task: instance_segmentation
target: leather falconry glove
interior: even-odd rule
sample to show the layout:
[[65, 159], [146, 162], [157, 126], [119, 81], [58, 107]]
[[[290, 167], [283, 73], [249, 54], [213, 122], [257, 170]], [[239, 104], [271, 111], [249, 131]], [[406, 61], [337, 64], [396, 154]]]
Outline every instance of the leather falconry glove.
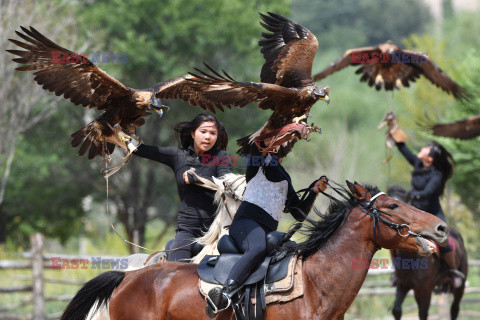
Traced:
[[120, 131], [117, 133], [119, 137], [125, 144], [129, 154], [132, 153], [137, 150], [138, 146], [142, 143], [139, 137], [135, 135], [130, 135], [126, 134], [122, 131]]

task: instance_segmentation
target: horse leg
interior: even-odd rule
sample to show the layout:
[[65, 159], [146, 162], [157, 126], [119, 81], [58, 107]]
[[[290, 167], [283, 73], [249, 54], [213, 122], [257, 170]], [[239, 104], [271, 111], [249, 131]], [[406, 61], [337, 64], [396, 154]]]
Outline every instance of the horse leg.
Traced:
[[401, 319], [402, 313], [402, 304], [409, 290], [409, 288], [400, 285], [396, 285], [396, 296], [393, 309], [392, 308], [392, 313], [395, 318], [395, 320], [397, 320]]
[[420, 289], [416, 288], [414, 291], [415, 300], [416, 300], [419, 310], [419, 319], [422, 320], [426, 320], [428, 317], [428, 315], [431, 299], [432, 290], [427, 290], [424, 288]]
[[453, 292], [454, 299], [450, 310], [451, 320], [455, 320], [458, 316], [460, 307], [460, 302], [462, 298], [464, 293], [465, 286], [463, 283], [462, 287], [455, 289]]

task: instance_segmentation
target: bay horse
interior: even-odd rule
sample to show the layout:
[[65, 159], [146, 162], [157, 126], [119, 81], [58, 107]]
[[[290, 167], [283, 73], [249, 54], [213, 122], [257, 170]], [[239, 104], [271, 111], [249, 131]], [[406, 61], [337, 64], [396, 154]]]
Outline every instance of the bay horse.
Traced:
[[[459, 288], [454, 288], [448, 267], [445, 262], [436, 255], [431, 255], [422, 259], [428, 259], [425, 264], [426, 268], [421, 268], [395, 269], [396, 283], [396, 296], [392, 312], [396, 320], [401, 319], [402, 313], [402, 304], [409, 290], [413, 289], [418, 308], [419, 320], [427, 320], [432, 294], [435, 291], [452, 293], [454, 298], [450, 310], [450, 316], [452, 320], [456, 319], [459, 313], [460, 303], [464, 293], [466, 279], [468, 272], [468, 262], [467, 255], [462, 238], [459, 232], [452, 227], [449, 227], [449, 234], [454, 242], [456, 261], [459, 262], [459, 269], [465, 276]], [[396, 185], [389, 188], [387, 191], [390, 196], [404, 202], [409, 202], [409, 192], [400, 186]], [[395, 259], [411, 261], [418, 261], [422, 258], [416, 252], [408, 252], [396, 249], [391, 252]]]
[[[332, 201], [325, 215], [320, 215], [323, 219], [317, 221], [309, 220], [310, 226], [305, 228], [303, 232], [307, 239], [295, 248], [303, 259], [303, 277], [304, 295], [289, 302], [268, 304], [264, 318], [268, 320], [307, 319], [343, 319], [345, 313], [355, 298], [367, 275], [368, 267], [362, 269], [352, 268], [352, 262], [359, 258], [370, 262], [375, 253], [380, 247], [415, 251], [428, 256], [435, 247], [434, 243], [444, 243], [447, 238], [447, 225], [436, 217], [378, 192], [376, 188], [346, 182], [350, 191], [346, 200]], [[197, 265], [189, 263], [166, 262], [129, 272], [110, 271], [100, 275], [86, 283], [75, 296], [62, 315], [61, 320], [99, 319], [110, 320], [156, 320], [165, 319], [176, 320], [209, 319], [204, 310], [207, 304], [199, 292], [198, 285]], [[217, 320], [234, 319], [232, 310], [228, 309], [217, 314]]]

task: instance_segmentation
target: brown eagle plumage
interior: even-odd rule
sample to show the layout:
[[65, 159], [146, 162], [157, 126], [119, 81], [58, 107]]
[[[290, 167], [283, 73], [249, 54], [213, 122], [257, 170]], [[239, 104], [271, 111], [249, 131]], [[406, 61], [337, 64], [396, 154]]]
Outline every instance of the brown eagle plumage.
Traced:
[[438, 136], [455, 138], [463, 140], [473, 139], [474, 138], [480, 136], [480, 115], [476, 115], [470, 117], [459, 120], [455, 122], [450, 123], [438, 124], [431, 125], [430, 128], [434, 135]]
[[375, 86], [378, 91], [383, 88], [386, 90], [400, 89], [402, 86], [409, 87], [411, 82], [413, 82], [422, 75], [426, 77], [431, 83], [439, 87], [456, 98], [467, 98], [468, 94], [465, 89], [454, 81], [439, 67], [428, 57], [421, 53], [410, 50], [400, 49], [390, 41], [376, 46], [356, 48], [348, 50], [340, 57], [319, 73], [312, 78], [316, 81], [319, 80], [350, 65], [355, 66], [359, 65], [361, 67], [354, 73], [362, 75], [359, 81], [367, 82], [369, 86]]
[[[197, 69], [198, 74], [190, 74], [167, 81], [155, 87], [155, 96], [159, 99], [181, 99], [191, 104], [213, 112], [217, 109], [223, 111], [225, 107], [242, 107], [250, 103], [259, 103], [258, 108], [263, 109], [272, 109], [273, 113], [263, 127], [255, 133], [237, 141], [241, 147], [239, 154], [247, 154], [253, 142], [253, 138], [280, 128], [292, 122], [295, 118], [300, 117], [308, 113], [315, 102], [322, 100], [329, 101], [329, 89], [318, 86], [313, 80], [311, 76], [313, 62], [318, 46], [318, 42], [314, 35], [306, 28], [282, 16], [269, 12], [267, 15], [260, 14], [263, 21], [262, 26], [271, 33], [262, 33], [263, 38], [258, 42], [265, 60], [260, 77], [261, 82], [245, 82], [237, 81], [225, 72], [221, 74], [206, 65], [210, 73]], [[278, 154], [286, 154], [291, 146], [286, 143]]]
[[75, 147], [80, 146], [79, 155], [83, 155], [88, 151], [88, 158], [92, 159], [97, 156], [105, 157], [113, 152], [116, 145], [121, 146], [125, 145], [116, 134], [119, 129], [130, 134], [135, 134], [135, 128], [145, 124], [145, 118], [150, 115], [149, 110], [154, 110], [160, 114], [164, 107], [159, 100], [153, 97], [153, 88], [138, 90], [127, 87], [106, 73], [85, 57], [72, 52], [58, 45], [47, 38], [32, 27], [28, 29], [21, 26], [22, 32], [16, 31], [17, 35], [27, 42], [9, 39], [14, 44], [26, 50], [5, 50], [17, 56], [13, 61], [23, 65], [14, 69], [18, 71], [34, 71], [34, 80], [46, 90], [70, 100], [73, 104], [104, 111], [100, 116], [72, 135], [71, 145]]

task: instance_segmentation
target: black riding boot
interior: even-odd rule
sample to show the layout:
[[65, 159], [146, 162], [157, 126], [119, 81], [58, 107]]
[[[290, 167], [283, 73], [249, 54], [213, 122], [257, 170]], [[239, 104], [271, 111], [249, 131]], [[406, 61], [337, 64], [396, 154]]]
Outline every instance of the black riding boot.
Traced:
[[231, 303], [231, 298], [236, 292], [239, 287], [239, 285], [237, 281], [230, 279], [228, 279], [226, 283], [226, 287], [216, 287], [210, 290], [208, 294], [207, 301], [208, 304], [206, 308], [206, 313], [210, 318], [214, 318], [217, 314], [219, 312], [229, 307]]

